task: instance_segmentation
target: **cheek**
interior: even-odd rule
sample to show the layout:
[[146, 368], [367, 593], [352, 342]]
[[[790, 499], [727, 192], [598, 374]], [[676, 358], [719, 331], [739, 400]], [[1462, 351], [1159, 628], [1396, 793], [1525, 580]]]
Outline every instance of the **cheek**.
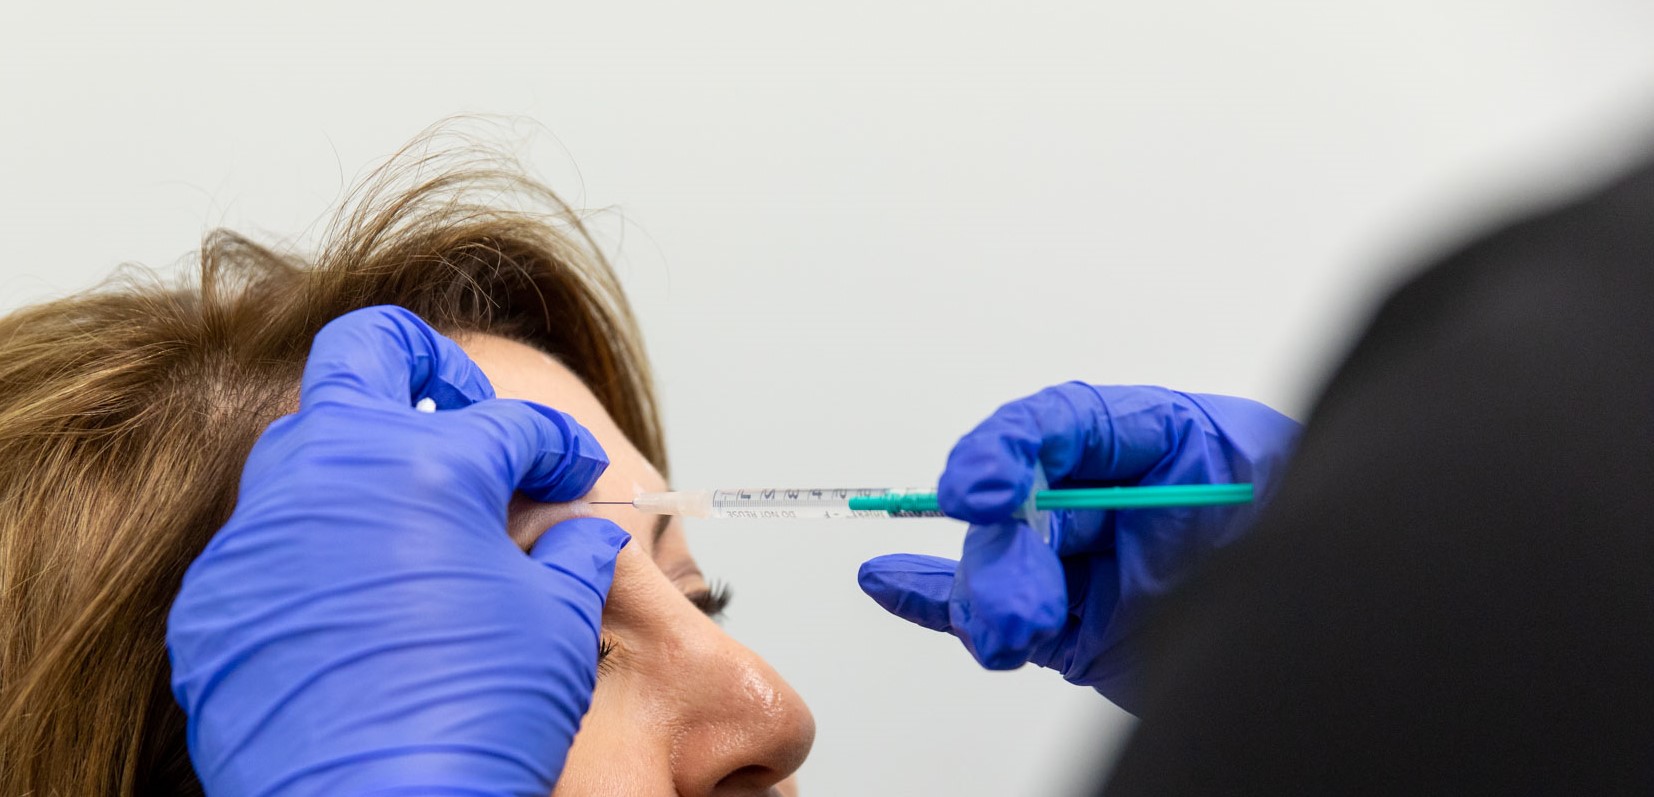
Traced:
[[669, 794], [673, 791], [669, 745], [648, 718], [649, 713], [639, 698], [646, 690], [648, 675], [617, 666], [608, 670], [599, 680], [590, 709], [583, 720], [555, 792], [556, 797], [593, 797], [624, 794]]
[[589, 709], [582, 722], [557, 789], [558, 797], [628, 794], [674, 794], [672, 752], [674, 748], [673, 695], [684, 684], [670, 661], [677, 631], [685, 619], [679, 612], [691, 609], [640, 546], [634, 543], [621, 550], [602, 620], [603, 633], [617, 645], [616, 652], [604, 663]]
[[616, 563], [615, 577], [602, 618], [603, 633], [617, 645], [617, 650], [603, 665], [589, 710], [583, 719], [555, 794], [559, 797], [625, 794], [673, 794], [670, 723], [662, 723], [658, 702], [662, 687], [675, 681], [654, 655], [659, 635], [653, 616], [661, 610], [662, 589], [671, 589], [659, 570], [635, 541], [621, 551]]

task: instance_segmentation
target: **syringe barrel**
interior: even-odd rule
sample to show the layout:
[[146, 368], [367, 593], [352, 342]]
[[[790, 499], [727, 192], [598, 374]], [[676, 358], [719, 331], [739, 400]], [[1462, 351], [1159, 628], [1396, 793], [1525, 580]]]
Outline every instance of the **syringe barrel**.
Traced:
[[738, 488], [710, 491], [709, 517], [725, 518], [776, 519], [889, 518], [889, 514], [882, 511], [853, 510], [848, 507], [850, 498], [881, 495], [891, 491], [887, 488]]

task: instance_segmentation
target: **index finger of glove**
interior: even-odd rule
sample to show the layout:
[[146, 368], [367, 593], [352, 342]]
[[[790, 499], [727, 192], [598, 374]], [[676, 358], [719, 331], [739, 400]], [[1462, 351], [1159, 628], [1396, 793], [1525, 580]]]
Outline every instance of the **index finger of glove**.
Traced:
[[[475, 432], [465, 444], [475, 449], [497, 453], [490, 464], [498, 469], [496, 476], [533, 500], [544, 503], [560, 503], [576, 500], [590, 491], [609, 463], [607, 455], [593, 434], [571, 416], [541, 404], [513, 399], [494, 399], [467, 407], [459, 412]], [[480, 447], [485, 441], [490, 444], [487, 449]]]
[[858, 572], [858, 583], [862, 590], [888, 612], [921, 626], [938, 631], [950, 632], [949, 602], [958, 561], [933, 556], [910, 554], [894, 554], [877, 557], [863, 563]]
[[1099, 387], [1071, 381], [1004, 405], [956, 444], [939, 481], [938, 500], [944, 514], [974, 523], [997, 523], [1010, 518], [1024, 503], [1033, 485], [1035, 464], [1042, 464], [1050, 482], [1079, 479], [1101, 482], [1130, 481], [1141, 477], [1178, 448], [1182, 424], [1176, 423], [1179, 414], [1189, 409], [1178, 392], [1156, 387]]
[[435, 331], [411, 311], [387, 304], [353, 311], [330, 321], [315, 337], [303, 372], [300, 400], [301, 409], [325, 402], [357, 405], [387, 402], [406, 407], [421, 398], [429, 397], [442, 409], [454, 409], [494, 397], [493, 386], [458, 345]]

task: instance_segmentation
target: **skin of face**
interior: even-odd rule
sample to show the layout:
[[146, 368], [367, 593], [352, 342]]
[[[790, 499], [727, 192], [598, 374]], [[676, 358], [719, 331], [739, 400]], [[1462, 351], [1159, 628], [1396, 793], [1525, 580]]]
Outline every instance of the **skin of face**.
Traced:
[[[626, 529], [633, 539], [620, 553], [601, 624], [601, 636], [612, 652], [601, 662], [595, 693], [555, 791], [556, 797], [596, 795], [680, 795], [684, 796], [797, 795], [795, 772], [810, 751], [815, 731], [813, 717], [799, 696], [767, 663], [723, 632], [688, 596], [706, 595], [708, 584], [689, 552], [681, 520], [640, 513], [628, 506], [543, 505], [517, 496], [507, 519], [512, 537], [525, 550], [554, 523], [578, 514], [606, 517]], [[611, 462], [585, 501], [631, 501], [636, 491], [668, 490], [664, 479], [633, 446], [585, 384], [569, 369], [536, 348], [499, 336], [471, 335], [455, 339], [490, 380], [498, 397], [530, 400], [568, 413], [593, 433]]]

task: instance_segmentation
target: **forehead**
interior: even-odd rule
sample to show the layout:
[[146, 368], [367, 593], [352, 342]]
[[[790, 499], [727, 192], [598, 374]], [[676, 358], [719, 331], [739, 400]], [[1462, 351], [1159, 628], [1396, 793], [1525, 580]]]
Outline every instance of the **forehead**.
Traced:
[[[667, 488], [663, 478], [624, 435], [597, 398], [578, 376], [560, 362], [534, 347], [502, 337], [476, 334], [456, 337], [457, 341], [488, 378], [498, 397], [533, 401], [561, 411], [571, 416], [592, 432], [609, 457], [610, 465], [587, 498], [596, 501], [630, 501], [637, 491], [658, 491]], [[654, 517], [641, 515], [628, 507], [609, 507], [598, 512], [622, 525], [637, 539], [647, 539]]]

